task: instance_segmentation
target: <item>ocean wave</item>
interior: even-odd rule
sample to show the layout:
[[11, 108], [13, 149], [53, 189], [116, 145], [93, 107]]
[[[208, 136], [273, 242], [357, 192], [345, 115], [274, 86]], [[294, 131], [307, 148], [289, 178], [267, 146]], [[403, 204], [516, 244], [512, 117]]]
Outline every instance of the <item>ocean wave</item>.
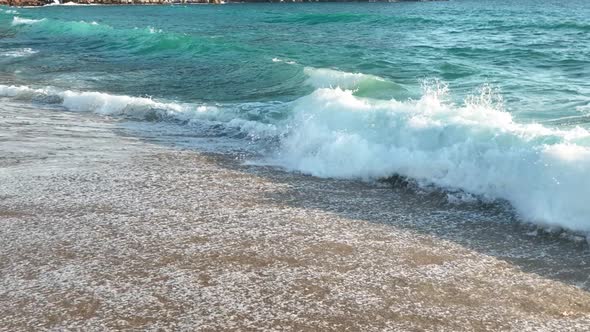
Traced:
[[309, 25], [314, 25], [330, 23], [351, 23], [365, 20], [373, 15], [349, 13], [336, 13], [328, 14], [309, 13], [305, 14], [283, 14], [267, 20], [264, 23], [301, 23]]
[[94, 40], [96, 51], [102, 47], [106, 50], [124, 50], [139, 55], [174, 51], [183, 56], [190, 56], [203, 53], [218, 52], [238, 47], [233, 43], [218, 39], [185, 34], [185, 33], [166, 32], [155, 27], [125, 29], [113, 27], [106, 24], [100, 24], [96, 22], [74, 21], [66, 21], [50, 19], [30, 19], [18, 17], [14, 17], [12, 25], [16, 27], [21, 26], [28, 26], [20, 31], [24, 33], [45, 35], [51, 34], [53, 38], [85, 38], [89, 41]]
[[12, 24], [13, 26], [24, 25], [32, 25], [41, 22], [45, 21], [45, 19], [31, 19], [23, 18], [16, 16], [13, 19]]
[[184, 104], [169, 102], [159, 102], [149, 98], [135, 97], [120, 95], [114, 95], [98, 92], [79, 92], [67, 90], [62, 90], [50, 87], [38, 89], [22, 86], [14, 86], [0, 85], [0, 97], [9, 97], [17, 100], [33, 102], [41, 102], [49, 104], [59, 104], [71, 111], [92, 112], [102, 115], [119, 116], [148, 120], [158, 118], [162, 119], [169, 118], [174, 118], [180, 120], [190, 120], [189, 114], [215, 112], [217, 109], [213, 106]]
[[300, 14], [284, 13], [265, 20], [264, 23], [275, 24], [289, 24], [296, 23], [308, 25], [335, 24], [346, 24], [362, 22], [368, 24], [386, 24], [390, 25], [403, 24], [426, 25], [427, 24], [441, 24], [445, 22], [439, 20], [416, 16], [390, 15], [386, 15], [363, 13], [334, 13], [328, 14], [310, 13]]
[[375, 179], [396, 175], [413, 179], [421, 186], [435, 186], [452, 192], [461, 191], [476, 195], [484, 200], [505, 200], [510, 202], [521, 217], [541, 225], [564, 227], [576, 231], [590, 231], [590, 206], [586, 203], [590, 190], [590, 132], [581, 128], [563, 130], [550, 128], [537, 124], [519, 124], [495, 102], [495, 96], [489, 88], [483, 88], [481, 94], [467, 99], [462, 106], [448, 102], [448, 91], [443, 85], [436, 88], [427, 88], [422, 98], [416, 101], [377, 100], [357, 97], [351, 91], [338, 88], [321, 88], [296, 102], [290, 124], [292, 130], [282, 141], [281, 147], [273, 162], [286, 168], [321, 177]]
[[560, 227], [575, 231], [590, 232], [590, 207], [587, 203], [590, 191], [590, 131], [580, 127], [562, 129], [535, 124], [518, 123], [503, 109], [501, 97], [491, 88], [486, 86], [460, 104], [452, 103], [447, 86], [438, 82], [426, 84], [421, 98], [414, 100], [379, 99], [360, 96], [355, 93], [367, 81], [388, 82], [382, 78], [369, 75], [308, 68], [309, 85], [315, 87], [313, 92], [292, 102], [278, 102], [223, 104], [213, 105], [164, 101], [128, 96], [119, 96], [96, 92], [80, 92], [0, 85], [0, 96], [19, 100], [57, 104], [72, 110], [152, 121], [175, 121], [192, 126], [201, 134], [243, 137], [273, 142], [273, 152], [265, 161], [270, 164], [321, 177], [373, 180], [397, 175], [414, 180], [418, 186], [440, 188], [450, 193], [453, 200], [477, 198], [484, 201], [508, 201], [523, 219], [543, 226]]
[[547, 30], [553, 31], [560, 30], [569, 30], [590, 31], [590, 24], [582, 22], [574, 21], [560, 21], [556, 22], [522, 22], [524, 23], [518, 22], [515, 24], [512, 22], [507, 22], [503, 25], [499, 25], [497, 28], [504, 30], [512, 31], [516, 29], [524, 29]]
[[383, 82], [382, 78], [376, 76], [359, 73], [350, 73], [331, 69], [306, 67], [303, 72], [308, 76], [306, 83], [316, 88], [324, 88], [339, 87], [343, 89], [357, 89], [361, 83], [374, 81]]
[[480, 25], [474, 26], [469, 30], [475, 32], [492, 31], [499, 32], [520, 30], [543, 31], [552, 31], [552, 32], [564, 30], [585, 32], [590, 31], [590, 23], [579, 21], [541, 21], [537, 22], [527, 21], [517, 21], [511, 19], [507, 20], [494, 20], [483, 22]]
[[305, 83], [317, 89], [322, 88], [339, 88], [353, 91], [354, 95], [358, 96], [389, 99], [394, 98], [407, 98], [410, 94], [409, 90], [401, 85], [386, 79], [373, 75], [358, 73], [353, 73], [325, 68], [320, 68], [306, 67], [302, 70], [307, 77]]
[[171, 101], [161, 101], [148, 98], [118, 95], [90, 91], [84, 92], [57, 89], [52, 87], [40, 88], [33, 88], [25, 86], [0, 85], [0, 97], [10, 98], [19, 101], [59, 105], [71, 111], [84, 112], [90, 112], [105, 116], [114, 116], [137, 120], [154, 121], [170, 121], [196, 127], [205, 135], [212, 135], [249, 137], [250, 139], [273, 138], [277, 136], [277, 126], [269, 122], [276, 121], [276, 112], [283, 107], [285, 103], [250, 103], [219, 105], [213, 105], [189, 103], [179, 103]]

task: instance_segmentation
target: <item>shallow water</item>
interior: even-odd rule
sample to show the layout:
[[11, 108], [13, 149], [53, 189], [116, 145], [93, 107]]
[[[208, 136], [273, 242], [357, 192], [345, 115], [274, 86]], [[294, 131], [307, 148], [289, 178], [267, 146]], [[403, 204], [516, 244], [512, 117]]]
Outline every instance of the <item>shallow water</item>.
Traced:
[[195, 138], [185, 126], [151, 122], [116, 121], [89, 113], [65, 112], [55, 107], [4, 102], [0, 119], [0, 280], [0, 314], [3, 329], [12, 331], [46, 329], [60, 330], [255, 329], [361, 330], [366, 331], [401, 330], [513, 330], [583, 331], [590, 325], [589, 252], [583, 242], [523, 234], [521, 225], [509, 222], [510, 215], [501, 209], [465, 204], [449, 206], [436, 195], [416, 195], [415, 191], [352, 180], [323, 179], [265, 167], [253, 167], [236, 162], [233, 155], [206, 153], [169, 148], [187, 139], [228, 143], [227, 138]]
[[[412, 179], [419, 188], [444, 188], [450, 202], [509, 202], [520, 220], [585, 232], [590, 231], [590, 208], [586, 202], [590, 192], [590, 5], [584, 1], [518, 1], [452, 1], [425, 3], [359, 4], [259, 4], [215, 6], [94, 6], [0, 9], [0, 96], [14, 102], [51, 104], [65, 110], [91, 112], [143, 121], [171, 123], [200, 137], [222, 137], [232, 144], [242, 141], [245, 149], [259, 152], [251, 162], [276, 165], [315, 176], [372, 180], [397, 174]], [[225, 152], [225, 144], [216, 144], [213, 148]]]

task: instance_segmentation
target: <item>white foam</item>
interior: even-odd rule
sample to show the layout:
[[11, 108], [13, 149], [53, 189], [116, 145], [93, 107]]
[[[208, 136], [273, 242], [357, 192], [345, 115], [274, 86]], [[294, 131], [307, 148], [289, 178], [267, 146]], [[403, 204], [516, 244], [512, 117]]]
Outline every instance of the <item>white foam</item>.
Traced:
[[383, 79], [376, 76], [359, 73], [350, 73], [331, 69], [321, 68], [305, 67], [304, 72], [308, 77], [306, 83], [316, 88], [334, 88], [338, 87], [344, 89], [356, 89], [362, 82], [369, 81], [384, 81]]
[[273, 57], [272, 62], [279, 63], [285, 63], [290, 65], [294, 65], [298, 63], [297, 62], [290, 60], [285, 60], [278, 58], [274, 58]]
[[0, 52], [0, 57], [16, 57], [14, 58], [20, 57], [24, 57], [32, 55], [38, 53], [38, 51], [36, 51], [30, 48], [19, 48], [21, 49], [16, 49], [3, 52]]
[[39, 20], [33, 19], [28, 19], [15, 16], [13, 19], [12, 24], [13, 26], [24, 25], [30, 25], [38, 23], [43, 21], [46, 19], [37, 19]]
[[171, 113], [184, 111], [186, 106], [175, 103], [161, 103], [148, 98], [143, 98], [120, 95], [113, 95], [97, 92], [86, 92], [64, 91], [50, 87], [41, 89], [36, 89], [24, 86], [14, 86], [0, 85], [0, 96], [5, 97], [14, 97], [22, 99], [28, 99], [41, 98], [45, 96], [59, 98], [60, 104], [72, 111], [77, 111], [92, 112], [104, 115], [124, 115], [128, 113], [133, 113], [134, 110], [141, 111], [156, 109]]
[[11, 14], [16, 15], [14, 14], [19, 14], [19, 12], [15, 10], [6, 10], [0, 9], [0, 13]]
[[[0, 85], [0, 96], [24, 100], [46, 99], [75, 111], [88, 111], [106, 115], [119, 115], [143, 119], [151, 118], [180, 120], [199, 129], [206, 123], [220, 124], [226, 130], [244, 133], [253, 138], [272, 138], [281, 142], [270, 163], [317, 176], [371, 180], [396, 174], [416, 180], [419, 185], [448, 189], [450, 202], [473, 201], [474, 197], [485, 200], [507, 200], [524, 219], [544, 226], [565, 228], [576, 231], [590, 232], [590, 204], [586, 203], [590, 195], [590, 132], [580, 127], [561, 129], [535, 124], [516, 123], [510, 114], [502, 110], [501, 100], [488, 86], [459, 105], [449, 101], [447, 88], [443, 85], [427, 86], [421, 99], [405, 101], [369, 99], [355, 96], [353, 91], [340, 88], [320, 88], [290, 104], [260, 103], [229, 105], [186, 104], [95, 92], [81, 92]], [[281, 120], [255, 121], [266, 113], [292, 114]], [[328, 71], [329, 76], [354, 82], [359, 75], [336, 75]]]
[[257, 102], [250, 106], [246, 104], [241, 104], [236, 107], [232, 105], [227, 105], [223, 107], [201, 104], [179, 103], [167, 101], [159, 101], [148, 98], [134, 97], [122, 95], [115, 95], [98, 92], [88, 92], [66, 91], [50, 87], [40, 89], [36, 89], [24, 86], [16, 86], [0, 85], [0, 97], [8, 97], [26, 101], [43, 101], [61, 105], [71, 111], [90, 112], [107, 116], [121, 116], [138, 119], [173, 120], [184, 122], [188, 125], [199, 127], [206, 125], [223, 124], [229, 132], [241, 132], [253, 138], [273, 137], [277, 136], [277, 127], [272, 124], [262, 123], [241, 118], [240, 115], [245, 115], [249, 112], [258, 112]]
[[155, 34], [162, 33], [163, 31], [163, 30], [152, 27], [148, 27], [148, 30], [150, 34]]
[[59, 1], [55, 0], [53, 1], [55, 2], [44, 5], [44, 7], [61, 6], [84, 6], [99, 5], [97, 4], [83, 4], [70, 1], [69, 2], [61, 3]]
[[[373, 179], [397, 174], [414, 179], [422, 186], [433, 185], [453, 191], [461, 190], [489, 200], [501, 199], [509, 201], [524, 219], [540, 224], [558, 226], [578, 231], [590, 231], [590, 205], [586, 202], [590, 196], [590, 133], [582, 128], [567, 130], [554, 129], [534, 124], [521, 124], [514, 122], [510, 114], [498, 108], [490, 89], [483, 89], [481, 95], [470, 98], [462, 105], [454, 105], [445, 101], [445, 88], [431, 89], [419, 100], [405, 102], [365, 99], [354, 96], [350, 90], [322, 88], [296, 102], [289, 135], [282, 141], [282, 147], [274, 162], [287, 168], [322, 177]], [[454, 201], [461, 196], [453, 195]]]
[[576, 109], [579, 112], [586, 114], [590, 114], [590, 102], [588, 102], [588, 104], [580, 106], [577, 106]]

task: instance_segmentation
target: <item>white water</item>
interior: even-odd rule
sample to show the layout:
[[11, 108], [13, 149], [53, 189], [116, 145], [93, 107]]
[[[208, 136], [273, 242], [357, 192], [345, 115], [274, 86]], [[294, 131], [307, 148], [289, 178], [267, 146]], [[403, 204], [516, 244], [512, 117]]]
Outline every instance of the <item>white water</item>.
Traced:
[[[305, 69], [309, 77], [307, 83], [317, 88], [314, 92], [291, 103], [255, 103], [235, 105], [202, 105], [161, 102], [149, 99], [92, 92], [78, 92], [20, 87], [0, 86], [0, 96], [26, 100], [49, 100], [75, 111], [89, 111], [105, 115], [120, 115], [142, 119], [156, 116], [158, 120], [172, 119], [183, 121], [199, 130], [203, 123], [223, 124], [226, 129], [237, 130], [257, 138], [280, 138], [276, 153], [269, 157], [270, 163], [316, 176], [370, 180], [397, 174], [413, 179], [421, 186], [434, 186], [457, 193], [452, 199], [463, 197], [470, 201], [475, 196], [485, 200], [508, 200], [523, 219], [544, 226], [557, 226], [576, 231], [590, 232], [590, 204], [586, 203], [590, 195], [590, 133], [582, 128], [557, 129], [535, 124], [516, 123], [509, 113], [503, 111], [500, 98], [486, 87], [459, 105], [448, 102], [448, 90], [441, 84], [427, 87], [419, 100], [402, 101], [361, 98], [352, 93], [356, 86], [368, 81], [382, 79], [369, 75], [344, 73], [332, 70]], [[246, 119], [248, 112], [278, 111], [291, 114], [281, 121], [263, 123]]]
[[48, 4], [44, 5], [44, 7], [61, 6], [83, 6], [98, 5], [96, 4], [85, 4], [77, 3], [69, 1], [70, 2], [61, 3], [57, 0], [54, 0], [53, 3]]
[[229, 132], [239, 132], [245, 134], [254, 139], [266, 137], [277, 137], [277, 129], [275, 125], [240, 118], [239, 114], [247, 117], [248, 113], [257, 114], [261, 108], [275, 107], [272, 105], [256, 103], [218, 106], [202, 104], [179, 103], [170, 101], [158, 101], [153, 99], [95, 92], [86, 92], [66, 91], [50, 87], [39, 89], [22, 86], [14, 86], [0, 85], [0, 97], [7, 97], [28, 102], [40, 102], [60, 105], [72, 111], [91, 112], [105, 116], [118, 116], [140, 120], [155, 120], [162, 121], [169, 120], [180, 121], [188, 125], [200, 128], [213, 125], [224, 125]]
[[331, 69], [304, 67], [304, 72], [308, 77], [306, 83], [316, 88], [332, 88], [338, 87], [344, 89], [357, 89], [363, 82], [374, 81], [384, 81], [384, 80], [376, 76], [359, 73], [349, 73]]
[[30, 48], [21, 48], [19, 49], [15, 49], [2, 52], [0, 52], [0, 57], [14, 57], [12, 58], [24, 57], [32, 55], [38, 53], [38, 51], [36, 51]]
[[190, 113], [205, 113], [209, 111], [215, 110], [215, 107], [208, 107], [204, 105], [196, 105], [172, 103], [165, 103], [146, 98], [133, 97], [121, 95], [113, 95], [97, 92], [85, 92], [65, 91], [53, 88], [36, 89], [23, 86], [12, 86], [0, 85], [0, 97], [10, 97], [25, 100], [35, 100], [50, 101], [53, 103], [57, 103], [73, 111], [92, 112], [103, 115], [114, 115], [144, 118], [147, 112], [154, 110], [160, 111], [163, 116], [169, 115], [179, 119], [179, 120], [190, 119]]
[[19, 14], [18, 11], [14, 10], [6, 10], [0, 9], [0, 13], [11, 14]]
[[[445, 101], [448, 92], [444, 86], [426, 89], [422, 99], [415, 101], [378, 100], [355, 97], [352, 91], [338, 88], [322, 88], [297, 101], [293, 114], [290, 133], [282, 142], [282, 146], [275, 162], [287, 168], [322, 177], [373, 179], [398, 174], [415, 180], [422, 186], [432, 185], [452, 191], [458, 190], [477, 195], [485, 200], [503, 199], [509, 201], [523, 219], [545, 226], [558, 226], [578, 231], [590, 231], [590, 205], [586, 202], [590, 196], [590, 133], [583, 128], [565, 129], [553, 129], [537, 124], [521, 124], [514, 122], [510, 114], [503, 111], [491, 89], [483, 88], [479, 95], [467, 99], [462, 106]], [[347, 74], [338, 80], [356, 78]]]
[[13, 26], [22, 25], [30, 25], [38, 23], [43, 21], [46, 19], [38, 19], [40, 20], [22, 18], [17, 16], [16, 15], [13, 19], [12, 24]]
[[277, 63], [284, 63], [290, 65], [295, 65], [298, 64], [294, 61], [290, 60], [285, 60], [278, 58], [274, 58], [273, 57], [272, 62]]

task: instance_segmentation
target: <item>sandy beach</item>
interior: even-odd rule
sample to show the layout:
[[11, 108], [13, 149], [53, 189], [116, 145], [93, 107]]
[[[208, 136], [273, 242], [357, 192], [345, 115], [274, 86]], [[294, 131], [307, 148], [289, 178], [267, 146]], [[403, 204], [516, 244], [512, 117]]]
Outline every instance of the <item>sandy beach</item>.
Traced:
[[[142, 137], [129, 130], [129, 124], [90, 115], [5, 103], [0, 118], [0, 331], [65, 330], [184, 330], [207, 331], [295, 330], [303, 331], [582, 331], [590, 327], [590, 295], [587, 291], [588, 255], [585, 242], [553, 236], [529, 236], [525, 226], [509, 222], [502, 225], [485, 220], [490, 208], [464, 207], [437, 209], [432, 197], [389, 185], [313, 178], [266, 167], [246, 166], [234, 155], [213, 155], [169, 144], [197, 138], [165, 137], [154, 131]], [[466, 215], [472, 215], [473, 222], [464, 222]]]

